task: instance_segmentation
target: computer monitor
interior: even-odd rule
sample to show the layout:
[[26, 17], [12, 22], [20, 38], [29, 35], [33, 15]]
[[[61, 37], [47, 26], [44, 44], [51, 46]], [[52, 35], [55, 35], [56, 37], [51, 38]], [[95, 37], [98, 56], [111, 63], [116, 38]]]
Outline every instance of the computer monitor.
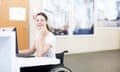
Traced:
[[19, 57], [36, 57], [32, 55], [19, 54], [21, 53], [19, 53], [18, 40], [17, 35], [17, 31], [16, 27], [7, 27], [3, 28], [0, 28], [0, 31], [14, 31], [16, 36], [15, 35], [16, 45], [16, 56]]
[[15, 36], [15, 33], [11, 31], [3, 31], [3, 28], [0, 28], [0, 72], [13, 72], [14, 65], [15, 59], [13, 59], [15, 55], [15, 38], [14, 40]]
[[4, 31], [2, 32], [7, 31], [14, 31], [16, 36], [15, 35], [16, 45], [16, 54], [18, 54], [18, 49], [19, 51], [18, 44], [17, 35], [17, 31], [16, 27], [2, 27], [1, 29], [0, 27], [0, 31]]

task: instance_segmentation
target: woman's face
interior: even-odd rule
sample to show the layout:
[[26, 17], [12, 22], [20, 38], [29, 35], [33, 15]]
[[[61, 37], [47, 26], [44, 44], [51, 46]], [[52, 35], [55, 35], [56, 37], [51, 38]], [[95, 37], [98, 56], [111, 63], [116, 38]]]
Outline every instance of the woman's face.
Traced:
[[41, 27], [46, 27], [47, 22], [44, 16], [40, 15], [38, 15], [35, 20], [36, 21], [36, 25], [38, 28], [39, 29], [43, 28]]

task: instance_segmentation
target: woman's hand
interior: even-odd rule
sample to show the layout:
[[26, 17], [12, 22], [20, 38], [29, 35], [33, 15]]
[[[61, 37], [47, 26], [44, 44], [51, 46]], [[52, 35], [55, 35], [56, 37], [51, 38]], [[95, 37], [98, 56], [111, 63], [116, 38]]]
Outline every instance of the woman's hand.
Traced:
[[43, 26], [39, 31], [39, 37], [43, 39], [45, 38], [48, 33], [48, 31], [46, 31], [46, 30]]

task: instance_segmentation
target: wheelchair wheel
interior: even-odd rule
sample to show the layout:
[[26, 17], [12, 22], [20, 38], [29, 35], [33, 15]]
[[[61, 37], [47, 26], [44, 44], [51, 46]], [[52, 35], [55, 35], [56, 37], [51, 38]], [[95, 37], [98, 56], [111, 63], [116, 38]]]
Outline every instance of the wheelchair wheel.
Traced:
[[58, 66], [53, 68], [48, 72], [72, 72], [70, 69], [64, 66]]

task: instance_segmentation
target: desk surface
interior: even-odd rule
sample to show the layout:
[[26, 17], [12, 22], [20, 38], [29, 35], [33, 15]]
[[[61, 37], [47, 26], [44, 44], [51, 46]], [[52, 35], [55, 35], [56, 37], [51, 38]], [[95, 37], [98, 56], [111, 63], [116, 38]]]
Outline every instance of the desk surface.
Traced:
[[17, 57], [16, 60], [17, 66], [22, 67], [36, 66], [45, 65], [49, 65], [60, 64], [60, 60], [55, 58], [41, 57], [35, 57], [27, 58]]

